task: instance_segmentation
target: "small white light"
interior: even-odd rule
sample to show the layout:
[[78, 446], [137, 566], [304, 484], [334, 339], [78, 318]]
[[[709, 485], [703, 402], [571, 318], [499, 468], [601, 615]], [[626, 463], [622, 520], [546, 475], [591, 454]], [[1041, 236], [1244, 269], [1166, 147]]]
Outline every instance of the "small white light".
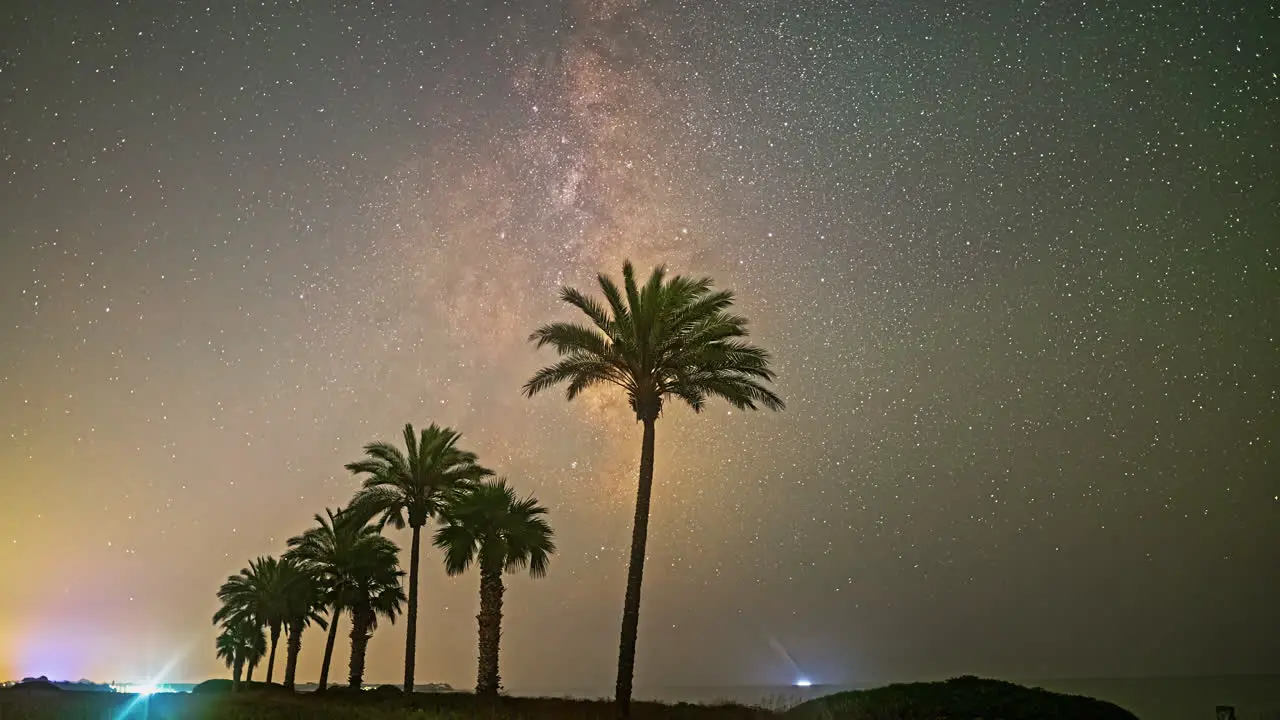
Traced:
[[807, 678], [800, 677], [796, 680], [794, 684], [797, 687], [810, 687], [813, 683]]

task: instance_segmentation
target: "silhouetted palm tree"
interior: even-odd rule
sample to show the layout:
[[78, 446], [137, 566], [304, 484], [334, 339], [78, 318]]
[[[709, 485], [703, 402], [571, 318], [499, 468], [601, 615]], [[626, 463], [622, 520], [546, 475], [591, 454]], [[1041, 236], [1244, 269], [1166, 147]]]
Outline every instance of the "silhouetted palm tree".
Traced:
[[603, 273], [597, 279], [608, 307], [572, 288], [562, 288], [561, 299], [586, 314], [592, 325], [564, 322], [550, 324], [537, 329], [530, 338], [539, 348], [550, 344], [562, 359], [540, 370], [523, 386], [528, 397], [565, 382], [570, 401], [589, 388], [612, 385], [623, 391], [643, 428], [637, 497], [621, 633], [616, 698], [620, 715], [629, 714], [654, 462], [655, 423], [668, 396], [682, 400], [698, 413], [710, 397], [720, 397], [738, 409], [783, 409], [784, 402], [763, 384], [774, 379], [767, 352], [745, 341], [747, 320], [729, 313], [733, 298], [731, 291], [715, 291], [709, 278], [666, 277], [664, 268], [655, 268], [644, 287], [637, 286], [630, 261], [623, 265], [623, 291]]
[[478, 465], [475, 454], [456, 448], [460, 434], [451, 429], [433, 424], [416, 436], [412, 424], [406, 424], [404, 430], [405, 452], [387, 442], [373, 442], [364, 447], [366, 458], [346, 466], [352, 473], [367, 475], [362, 488], [352, 500], [351, 506], [363, 512], [381, 513], [384, 522], [400, 530], [407, 524], [412, 530], [406, 634], [404, 692], [413, 692], [415, 664], [421, 529], [436, 513], [446, 495], [461, 486], [493, 473]]
[[262, 627], [252, 618], [240, 617], [223, 626], [215, 641], [216, 656], [224, 661], [233, 674], [233, 691], [239, 691], [243, 672], [247, 664], [256, 663], [265, 652], [266, 642]]
[[444, 551], [445, 566], [449, 575], [462, 575], [475, 561], [480, 567], [480, 608], [478, 616], [479, 650], [476, 695], [497, 697], [500, 688], [499, 659], [503, 597], [505, 590], [502, 574], [527, 568], [533, 577], [545, 576], [551, 554], [555, 552], [552, 529], [545, 518], [547, 511], [532, 496], [519, 501], [505, 480], [484, 481], [455, 495], [441, 513], [446, 523], [435, 534], [434, 545]]
[[263, 639], [262, 651], [254, 656], [247, 657], [247, 664], [245, 678], [245, 682], [251, 686], [253, 682], [253, 673], [261, 661], [266, 655], [266, 639], [264, 634]]
[[285, 587], [286, 577], [282, 576], [280, 561], [273, 557], [267, 556], [255, 559], [237, 575], [230, 576], [219, 589], [217, 595], [223, 604], [213, 617], [214, 623], [225, 623], [239, 619], [250, 618], [268, 628], [270, 643], [266, 683], [272, 681], [276, 650], [282, 627], [287, 618]]
[[402, 580], [404, 573], [398, 566], [398, 548], [388, 540], [379, 536], [375, 551], [369, 551], [368, 562], [360, 563], [353, 575], [349, 594], [344, 594], [343, 603], [352, 616], [351, 643], [351, 654], [349, 668], [349, 688], [358, 689], [362, 686], [368, 641], [378, 624], [379, 618], [384, 618], [393, 623], [401, 611], [405, 598]]
[[388, 555], [393, 565], [399, 549], [392, 541], [380, 535], [378, 526], [370, 523], [370, 516], [347, 510], [326, 510], [326, 516], [315, 515], [316, 525], [301, 535], [288, 540], [289, 550], [286, 554], [309, 566], [316, 575], [323, 592], [324, 601], [329, 609], [329, 626], [318, 686], [318, 692], [326, 689], [339, 620], [343, 611], [349, 604], [349, 598], [359, 587], [359, 578], [372, 567], [377, 567]]
[[281, 589], [284, 594], [286, 645], [286, 664], [283, 686], [292, 690], [295, 685], [297, 662], [300, 653], [303, 633], [306, 627], [313, 623], [324, 629], [327, 625], [321, 613], [327, 604], [316, 573], [301, 561], [287, 555], [280, 562]]

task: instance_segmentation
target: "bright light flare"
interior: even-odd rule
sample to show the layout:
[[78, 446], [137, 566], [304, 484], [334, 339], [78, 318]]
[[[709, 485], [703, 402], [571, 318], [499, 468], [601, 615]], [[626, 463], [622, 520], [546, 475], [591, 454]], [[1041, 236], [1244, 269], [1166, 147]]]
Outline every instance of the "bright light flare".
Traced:
[[804, 677], [800, 677], [794, 681], [794, 687], [811, 687], [812, 683], [810, 679]]
[[165, 686], [163, 680], [171, 673], [179, 658], [174, 656], [163, 668], [160, 672], [147, 682], [125, 684], [118, 687], [120, 691], [137, 696], [136, 700], [138, 701], [156, 694], [174, 692], [171, 688]]

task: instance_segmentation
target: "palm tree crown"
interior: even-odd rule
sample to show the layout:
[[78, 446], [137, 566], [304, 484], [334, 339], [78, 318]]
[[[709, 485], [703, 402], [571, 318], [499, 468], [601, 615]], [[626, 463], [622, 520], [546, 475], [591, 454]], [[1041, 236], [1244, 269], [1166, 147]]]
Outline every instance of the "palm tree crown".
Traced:
[[274, 585], [278, 562], [274, 557], [267, 556], [254, 559], [236, 575], [229, 576], [216, 593], [222, 605], [212, 618], [215, 623], [226, 623], [243, 619], [253, 619], [264, 625], [278, 614], [272, 589]]
[[628, 261], [623, 268], [624, 288], [621, 292], [612, 279], [600, 273], [598, 282], [608, 307], [572, 288], [562, 288], [561, 299], [582, 311], [591, 320], [592, 326], [570, 322], [551, 323], [536, 330], [530, 338], [539, 348], [550, 344], [563, 359], [538, 371], [523, 387], [528, 397], [562, 383], [567, 383], [566, 396], [571, 400], [590, 387], [611, 384], [623, 389], [638, 420], [657, 419], [667, 396], [679, 397], [696, 412], [703, 410], [708, 397], [720, 397], [738, 409], [783, 409], [785, 403], [762, 383], [774, 380], [767, 352], [746, 342], [746, 319], [729, 313], [734, 296], [730, 290], [713, 290], [710, 278], [693, 279], [678, 275], [667, 279], [664, 267], [656, 268], [643, 288], [636, 285], [633, 266]]
[[365, 613], [369, 622], [367, 629], [376, 629], [380, 617], [393, 623], [400, 613], [406, 598], [401, 581], [405, 574], [399, 567], [394, 544], [389, 542], [381, 547], [371, 562], [356, 573], [350, 594], [346, 596], [348, 608], [356, 615]]
[[455, 447], [461, 435], [453, 429], [432, 424], [417, 436], [411, 424], [406, 424], [404, 431], [405, 451], [387, 442], [372, 442], [364, 447], [366, 458], [345, 465], [352, 474], [366, 475], [363, 485], [351, 502], [351, 508], [382, 513], [383, 521], [398, 529], [406, 527], [419, 528], [436, 515], [447, 494], [462, 485], [493, 474], [479, 465], [475, 454]]
[[518, 499], [504, 478], [482, 482], [467, 490], [459, 493], [442, 513], [445, 523], [437, 530], [433, 543], [445, 553], [444, 564], [449, 575], [464, 574], [478, 557], [481, 567], [492, 567], [501, 572], [513, 573], [527, 568], [533, 577], [546, 576], [551, 554], [555, 552], [552, 529], [546, 519], [547, 510], [533, 497]]

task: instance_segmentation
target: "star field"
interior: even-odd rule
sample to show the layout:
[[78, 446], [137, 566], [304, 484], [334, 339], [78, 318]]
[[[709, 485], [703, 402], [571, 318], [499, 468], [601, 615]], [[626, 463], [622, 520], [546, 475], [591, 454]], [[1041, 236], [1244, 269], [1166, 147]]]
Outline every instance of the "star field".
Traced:
[[[525, 342], [534, 326], [570, 315], [555, 299], [561, 284], [590, 288], [596, 271], [663, 263], [735, 290], [756, 342], [774, 353], [786, 413], [672, 410], [661, 420], [636, 686], [791, 683], [797, 668], [817, 682], [840, 683], [965, 673], [1036, 677], [1280, 670], [1276, 548], [1280, 546], [1280, 181], [1280, 23], [1274, 3], [1004, 3], [567, 0], [548, 2], [17, 3], [0, 9], [0, 564], [15, 581], [0, 585], [0, 678], [30, 674], [127, 680], [173, 666], [187, 680], [218, 674], [209, 622], [218, 583], [256, 554], [275, 553], [319, 511], [342, 504], [358, 484], [341, 469], [369, 439], [393, 439], [403, 422], [453, 424], [482, 461], [549, 506], [559, 549], [546, 580], [511, 579], [503, 634], [503, 678], [512, 691], [611, 686], [640, 435], [619, 397], [522, 399], [519, 386], [547, 358]], [[434, 551], [424, 555], [418, 680], [467, 686], [474, 673], [476, 578], [447, 578]], [[376, 683], [397, 678], [404, 638], [398, 626], [374, 634], [367, 676]], [[307, 636], [300, 677], [314, 680], [322, 642]]]

